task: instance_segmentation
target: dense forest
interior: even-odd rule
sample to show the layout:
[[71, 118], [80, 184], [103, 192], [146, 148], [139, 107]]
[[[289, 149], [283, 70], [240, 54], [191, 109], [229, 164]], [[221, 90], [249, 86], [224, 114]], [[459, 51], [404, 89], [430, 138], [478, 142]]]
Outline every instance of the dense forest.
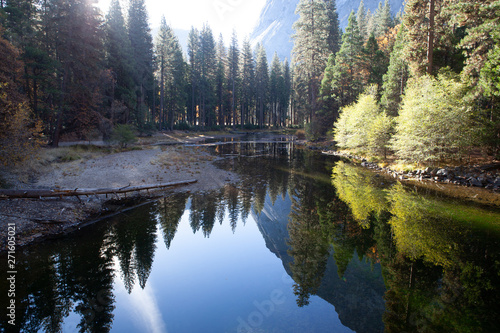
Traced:
[[100, 137], [107, 140], [118, 126], [128, 125], [144, 135], [158, 130], [289, 127], [305, 127], [308, 138], [314, 141], [332, 130], [338, 147], [367, 155], [385, 157], [389, 152], [409, 161], [430, 162], [452, 157], [461, 158], [478, 149], [492, 156], [498, 156], [500, 145], [500, 51], [500, 0], [408, 0], [404, 12], [393, 17], [387, 0], [373, 13], [365, 9], [362, 0], [357, 12], [352, 12], [345, 32], [340, 30], [335, 0], [302, 0], [298, 6], [299, 20], [295, 23], [294, 48], [291, 64], [276, 57], [268, 65], [266, 50], [258, 44], [254, 49], [246, 38], [240, 47], [236, 33], [226, 45], [221, 35], [217, 40], [208, 24], [189, 32], [187, 53], [183, 53], [177, 36], [164, 19], [156, 36], [152, 36], [144, 0], [130, 0], [128, 8], [121, 8], [119, 0], [113, 0], [107, 14], [101, 13], [92, 0], [1, 0], [0, 5], [0, 160], [18, 161], [45, 142], [57, 147], [61, 140], [90, 140]]
[[385, 0], [373, 15], [366, 10], [362, 0], [357, 12], [350, 15], [347, 28], [340, 35], [333, 7], [334, 1], [301, 1], [297, 9], [301, 19], [295, 24], [296, 30], [293, 67], [295, 71], [294, 93], [298, 109], [308, 109], [309, 120], [306, 125], [307, 132], [312, 139], [322, 135], [334, 124], [334, 138], [338, 147], [366, 156], [383, 158], [392, 152], [400, 159], [413, 162], [433, 163], [451, 159], [459, 160], [480, 149], [485, 154], [498, 157], [500, 145], [500, 80], [500, 38], [500, 1], [488, 0], [407, 0], [404, 13], [392, 18], [389, 2]]

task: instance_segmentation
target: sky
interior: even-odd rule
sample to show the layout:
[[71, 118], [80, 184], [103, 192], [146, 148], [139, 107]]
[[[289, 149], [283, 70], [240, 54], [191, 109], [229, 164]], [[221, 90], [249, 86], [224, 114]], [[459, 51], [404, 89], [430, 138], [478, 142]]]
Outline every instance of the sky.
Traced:
[[[221, 32], [223, 34], [225, 42], [228, 43], [231, 37], [234, 28], [238, 34], [238, 37], [240, 41], [251, 33], [258, 20], [260, 12], [265, 4], [266, 0], [145, 0], [149, 15], [150, 27], [154, 30], [159, 27], [162, 15], [164, 15], [168, 24], [175, 29], [180, 29], [189, 30], [193, 26], [200, 29], [206, 21], [212, 29], [216, 40]], [[98, 0], [98, 4], [104, 13], [108, 13], [109, 5], [112, 0]], [[127, 8], [128, 0], [120, 0], [123, 8]]]

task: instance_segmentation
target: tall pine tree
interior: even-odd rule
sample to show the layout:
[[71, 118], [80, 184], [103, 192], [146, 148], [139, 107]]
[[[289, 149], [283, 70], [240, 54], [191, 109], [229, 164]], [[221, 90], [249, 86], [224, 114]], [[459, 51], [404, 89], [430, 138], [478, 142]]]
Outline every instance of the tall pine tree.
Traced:
[[231, 41], [229, 48], [228, 55], [228, 86], [231, 93], [231, 105], [232, 121], [233, 129], [236, 125], [237, 121], [236, 110], [238, 102], [239, 75], [239, 60], [240, 54], [239, 50], [238, 45], [237, 35], [235, 30], [233, 30]]
[[[112, 0], [109, 11], [106, 17], [105, 34], [106, 66], [112, 76], [110, 100], [105, 103], [111, 107], [110, 118], [112, 124], [117, 116], [114, 110], [119, 109], [116, 104], [121, 104], [132, 111], [135, 107], [135, 98], [133, 70], [133, 65], [132, 52], [120, 3], [118, 0]], [[122, 122], [126, 119], [116, 119]]]
[[151, 30], [148, 23], [148, 16], [144, 0], [131, 0], [128, 15], [128, 33], [132, 50], [133, 60], [134, 76], [136, 88], [137, 104], [135, 109], [134, 120], [140, 128], [144, 126], [149, 116], [149, 111], [153, 103], [153, 92], [154, 78], [153, 71], [153, 43], [151, 34]]
[[185, 84], [185, 66], [181, 49], [180, 44], [171, 27], [167, 25], [165, 18], [163, 17], [161, 23], [156, 43], [156, 57], [158, 64], [158, 71], [157, 76], [160, 82], [160, 123], [161, 127], [166, 126], [172, 130], [176, 119], [180, 116], [185, 104], [184, 88]]
[[342, 45], [340, 50], [336, 56], [333, 64], [330, 60], [326, 76], [331, 77], [331, 90], [338, 107], [341, 107], [353, 103], [357, 97], [363, 90], [364, 85], [362, 72], [363, 62], [363, 43], [354, 12], [351, 12], [348, 21], [348, 25], [345, 32], [342, 37]]
[[264, 47], [258, 43], [256, 52], [257, 52], [256, 72], [255, 77], [256, 92], [257, 108], [257, 118], [259, 126], [262, 130], [265, 124], [266, 106], [268, 102], [269, 76], [268, 65], [266, 52]]
[[240, 98], [241, 102], [241, 125], [248, 124], [252, 121], [250, 121], [251, 115], [250, 117], [250, 112], [254, 104], [255, 88], [255, 63], [251, 47], [250, 42], [247, 37], [243, 43], [241, 58], [241, 94]]
[[321, 76], [325, 69], [329, 55], [334, 52], [338, 44], [335, 40], [338, 31], [338, 20], [336, 15], [330, 12], [335, 11], [335, 6], [329, 0], [300, 0], [295, 13], [299, 14], [299, 18], [294, 25], [295, 33], [293, 37], [294, 41], [293, 56], [293, 66], [295, 70], [295, 77], [298, 82], [297, 87], [303, 88], [299, 93], [307, 96], [307, 100], [306, 105], [302, 105], [305, 118], [311, 121], [315, 118], [317, 110], [319, 110], [317, 100], [319, 93]]

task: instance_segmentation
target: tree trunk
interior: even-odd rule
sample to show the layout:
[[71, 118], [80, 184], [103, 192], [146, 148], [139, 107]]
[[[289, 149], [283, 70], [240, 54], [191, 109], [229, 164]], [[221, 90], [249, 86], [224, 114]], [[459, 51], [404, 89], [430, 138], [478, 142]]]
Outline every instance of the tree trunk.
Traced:
[[30, 198], [64, 197], [73, 196], [85, 196], [109, 194], [120, 194], [133, 192], [153, 190], [184, 185], [187, 185], [198, 182], [194, 179], [185, 181], [167, 183], [151, 185], [133, 186], [128, 186], [121, 188], [112, 188], [90, 189], [74, 189], [72, 190], [68, 189], [46, 190], [0, 190], [0, 199]]

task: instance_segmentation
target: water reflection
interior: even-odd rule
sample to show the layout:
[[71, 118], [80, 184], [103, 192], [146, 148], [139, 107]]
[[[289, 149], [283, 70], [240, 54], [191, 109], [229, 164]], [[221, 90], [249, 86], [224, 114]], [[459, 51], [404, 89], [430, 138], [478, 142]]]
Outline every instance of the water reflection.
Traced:
[[[386, 309], [384, 316], [385, 330], [389, 332], [423, 332], [449, 331], [468, 332], [472, 331], [491, 332], [496, 330], [500, 322], [498, 316], [500, 312], [500, 260], [499, 251], [500, 229], [500, 215], [498, 210], [451, 200], [431, 191], [405, 187], [399, 183], [385, 189], [377, 185], [383, 180], [366, 171], [341, 162], [333, 170], [332, 181], [341, 197], [351, 208], [354, 219], [364, 227], [369, 226], [379, 230], [374, 236], [383, 270], [385, 283], [388, 290], [385, 295]], [[388, 236], [394, 240], [389, 242]]]
[[[450, 200], [430, 191], [405, 187], [348, 164], [308, 151], [297, 151], [291, 142], [245, 142], [212, 147], [213, 153], [221, 156], [220, 167], [240, 173], [241, 183], [208, 193], [179, 193], [85, 229], [65, 239], [27, 248], [18, 254], [17, 304], [16, 331], [66, 332], [70, 321], [76, 322], [70, 330], [83, 332], [134, 331], [123, 323], [118, 282], [136, 303], [142, 297], [155, 306], [147, 311], [152, 327], [163, 327], [163, 320], [176, 331], [187, 332], [197, 329], [170, 322], [186, 315], [164, 305], [176, 293], [152, 289], [152, 271], [157, 262], [162, 267], [164, 284], [154, 288], [177, 288], [181, 298], [188, 302], [190, 289], [198, 285], [207, 287], [192, 297], [202, 304], [212, 304], [207, 308], [196, 308], [196, 314], [205, 318], [199, 329], [208, 332], [241, 332], [282, 330], [287, 332], [332, 331], [383, 332], [494, 331], [499, 324], [500, 284], [500, 213], [495, 209]], [[217, 250], [218, 256], [190, 270], [187, 279], [200, 278], [189, 282], [171, 277], [176, 274], [172, 260], [185, 266], [196, 265], [181, 258], [172, 259], [176, 246], [201, 258], [200, 249], [194, 244], [184, 244], [183, 218], [190, 233], [209, 241], [221, 242], [217, 236], [226, 228], [250, 249], [245, 256], [234, 258], [235, 247]], [[282, 273], [292, 276], [291, 302], [274, 309], [272, 316], [260, 311], [255, 317], [255, 304], [262, 305], [274, 289], [266, 291], [263, 285], [248, 287], [252, 280], [271, 281], [272, 270], [283, 288]], [[272, 253], [280, 267], [246, 271], [250, 282], [242, 282], [244, 277], [221, 281], [212, 276], [217, 272], [231, 272], [264, 260], [257, 241], [248, 235], [247, 224], [255, 225], [267, 253]], [[1, 328], [9, 332], [6, 316], [2, 314]], [[8, 288], [3, 278], [0, 284], [2, 294]], [[229, 291], [221, 292], [215, 285], [229, 287]], [[337, 311], [338, 319], [331, 319], [330, 311]], [[6, 309], [8, 299], [2, 298], [0, 304]], [[320, 298], [331, 307], [318, 306]]]

